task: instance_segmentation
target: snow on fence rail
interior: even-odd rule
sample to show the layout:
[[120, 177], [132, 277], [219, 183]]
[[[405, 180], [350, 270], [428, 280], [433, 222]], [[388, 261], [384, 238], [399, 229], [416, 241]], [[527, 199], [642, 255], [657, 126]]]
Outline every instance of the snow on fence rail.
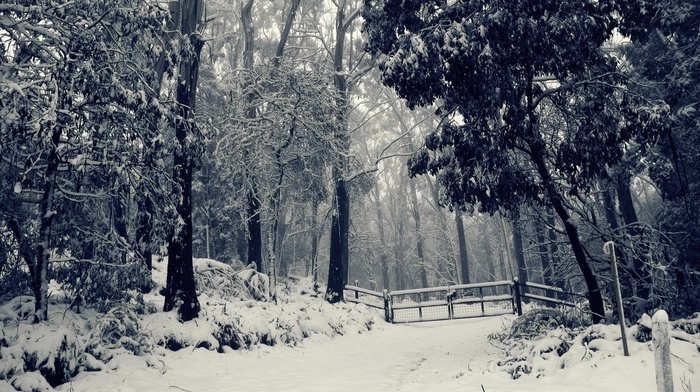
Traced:
[[[347, 294], [345, 298], [347, 302], [361, 303], [371, 307], [384, 310], [386, 322], [410, 322], [448, 320], [462, 318], [488, 316], [515, 313], [522, 316], [522, 302], [524, 298], [545, 302], [551, 304], [574, 307], [575, 303], [560, 298], [564, 296], [577, 294], [565, 292], [559, 288], [533, 283], [519, 283], [517, 279], [483, 283], [440, 286], [427, 288], [379, 292], [359, 287], [356, 280], [354, 286], [349, 285], [345, 287]], [[536, 295], [532, 290], [542, 293]]]

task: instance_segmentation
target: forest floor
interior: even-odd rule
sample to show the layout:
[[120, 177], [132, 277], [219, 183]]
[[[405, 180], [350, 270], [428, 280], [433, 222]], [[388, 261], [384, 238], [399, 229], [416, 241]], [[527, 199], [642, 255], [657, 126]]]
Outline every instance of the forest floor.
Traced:
[[[501, 392], [529, 391], [546, 392], [656, 392], [654, 355], [649, 333], [642, 322], [627, 329], [630, 357], [624, 357], [618, 324], [571, 328], [554, 325], [528, 330], [533, 324], [511, 315], [448, 321], [390, 325], [382, 320], [382, 312], [350, 303], [329, 304], [313, 291], [310, 280], [279, 285], [277, 303], [252, 299], [268, 283], [265, 276], [233, 269], [214, 260], [198, 259], [196, 264], [202, 309], [197, 319], [181, 324], [174, 312], [162, 312], [163, 298], [155, 288], [151, 294], [134, 297], [134, 302], [118, 304], [104, 314], [90, 308], [78, 314], [70, 310], [55, 286], [49, 322], [32, 325], [33, 299], [24, 295], [0, 305], [0, 391], [51, 391], [50, 381], [58, 390], [76, 392], [207, 391], [265, 392], [382, 392], [386, 391]], [[700, 392], [700, 312], [690, 319], [673, 321], [671, 345], [674, 392]], [[162, 288], [166, 263], [159, 261], [153, 271], [154, 281]]]
[[[647, 344], [632, 344], [632, 356], [624, 357], [618, 343], [589, 355], [585, 354], [564, 369], [548, 369], [540, 373], [524, 375], [516, 380], [496, 366], [504, 352], [490, 343], [488, 337], [489, 333], [502, 331], [512, 322], [513, 315], [455, 321], [397, 325], [380, 325], [368, 332], [332, 338], [321, 335], [305, 340], [296, 347], [274, 346], [257, 346], [252, 349], [219, 354], [208, 350], [187, 348], [161, 357], [165, 368], [160, 370], [144, 365], [144, 359], [128, 355], [113, 365], [117, 369], [100, 372], [82, 373], [72, 382], [59, 389], [69, 391], [271, 391], [364, 391], [437, 391], [488, 392], [524, 391], [555, 392], [565, 391], [656, 392], [653, 354]], [[672, 348], [675, 385], [675, 391], [700, 391], [700, 354], [689, 344], [674, 339]]]

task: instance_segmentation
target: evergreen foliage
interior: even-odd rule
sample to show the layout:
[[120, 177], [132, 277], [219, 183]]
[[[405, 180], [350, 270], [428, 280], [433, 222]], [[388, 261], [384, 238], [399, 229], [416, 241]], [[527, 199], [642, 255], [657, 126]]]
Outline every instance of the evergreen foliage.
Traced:
[[[567, 201], [569, 197], [586, 198], [599, 179], [606, 177], [609, 168], [619, 163], [629, 142], [646, 143], [657, 119], [667, 111], [665, 105], [640, 99], [625, 88], [626, 77], [618, 70], [618, 60], [604, 46], [618, 24], [616, 3], [609, 2], [514, 1], [510, 2], [468, 1], [455, 3], [387, 0], [365, 3], [365, 31], [368, 36], [367, 50], [379, 58], [384, 84], [394, 88], [410, 107], [434, 104], [444, 120], [440, 128], [426, 137], [425, 146], [408, 162], [412, 174], [435, 174], [444, 188], [444, 199], [457, 209], [476, 204], [480, 211], [493, 213], [499, 210], [514, 211], [523, 203], [553, 207], [565, 229], [588, 289], [595, 322], [602, 318], [603, 306], [597, 282]], [[626, 112], [635, 112], [634, 127], [624, 126]]]

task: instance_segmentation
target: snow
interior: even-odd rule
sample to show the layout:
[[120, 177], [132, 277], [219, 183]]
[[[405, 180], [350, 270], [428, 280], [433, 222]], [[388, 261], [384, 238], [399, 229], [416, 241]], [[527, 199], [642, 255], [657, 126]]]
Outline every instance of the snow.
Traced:
[[[314, 293], [310, 280], [280, 285], [277, 303], [247, 298], [244, 294], [225, 299], [232, 291], [250, 289], [243, 277], [253, 277], [213, 260], [202, 259], [194, 261], [200, 283], [211, 283], [200, 294], [202, 310], [198, 319], [180, 324], [176, 312], [162, 312], [162, 297], [155, 292], [140, 299], [141, 308], [133, 304], [117, 307], [104, 314], [88, 310], [78, 316], [58, 303], [52, 304], [51, 322], [37, 325], [28, 324], [30, 297], [20, 297], [0, 306], [0, 380], [0, 390], [51, 390], [42, 375], [26, 366], [25, 357], [32, 352], [43, 375], [59, 358], [61, 367], [71, 371], [79, 360], [81, 369], [69, 381], [55, 388], [61, 391], [276, 391], [373, 391], [502, 392], [530, 391], [547, 392], [611, 392], [656, 390], [653, 342], [635, 340], [644, 325], [636, 325], [626, 330], [630, 341], [630, 357], [624, 357], [618, 325], [597, 325], [575, 331], [561, 326], [529, 339], [510, 337], [514, 315], [419, 323], [386, 324], [382, 312], [360, 304], [343, 303], [331, 305]], [[671, 358], [675, 392], [700, 391], [700, 357], [698, 328], [700, 314], [672, 330]], [[222, 287], [225, 297], [217, 294], [220, 276], [237, 276], [241, 284]], [[154, 278], [158, 281], [165, 278], [165, 262], [155, 262]], [[69, 350], [56, 351], [67, 342]]]
[[[604, 351], [593, 352], [591, 357], [581, 354], [564, 369], [550, 369], [541, 377], [527, 376], [514, 380], [495, 366], [502, 351], [488, 342], [489, 333], [500, 330], [512, 320], [513, 315], [465, 320], [381, 326], [368, 333], [357, 333], [335, 338], [319, 335], [305, 340], [296, 347], [275, 346], [256, 346], [250, 350], [232, 351], [222, 354], [202, 349], [186, 349], [175, 352], [167, 352], [158, 358], [163, 366], [148, 365], [141, 357], [121, 356], [117, 365], [110, 363], [113, 370], [80, 374], [72, 383], [58, 389], [78, 391], [249, 391], [367, 391], [470, 391], [505, 392], [523, 391], [558, 392], [563, 390], [575, 392], [592, 391], [604, 392], [635, 391], [655, 391], [653, 353], [640, 342], [630, 357], [623, 357], [618, 343]], [[700, 363], [697, 351], [680, 341], [674, 341], [672, 350], [677, 356], [673, 364], [675, 373], [682, 374], [694, 391], [700, 389], [700, 378], [693, 371]], [[679, 377], [675, 391], [685, 391]], [[537, 345], [542, 350], [548, 339]]]

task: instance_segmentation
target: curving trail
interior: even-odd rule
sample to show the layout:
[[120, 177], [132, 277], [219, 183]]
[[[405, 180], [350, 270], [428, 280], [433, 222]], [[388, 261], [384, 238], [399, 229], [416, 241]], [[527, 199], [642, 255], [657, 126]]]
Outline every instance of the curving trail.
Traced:
[[[348, 335], [339, 338], [311, 337], [298, 347], [260, 347], [253, 350], [219, 354], [201, 349], [186, 349], [149, 359], [127, 356], [116, 360], [114, 370], [82, 374], [70, 385], [62, 386], [63, 390], [99, 392], [104, 391], [238, 391], [265, 392], [390, 391], [503, 392], [526, 391], [550, 392], [567, 391], [655, 391], [653, 361], [650, 353], [641, 352], [630, 358], [615, 356], [600, 361], [577, 364], [572, 368], [539, 378], [527, 377], [512, 381], [507, 374], [494, 369], [501, 352], [486, 340], [489, 333], [502, 330], [514, 316], [498, 316], [447, 322], [436, 322], [401, 325], [381, 325], [369, 333]], [[677, 391], [683, 391], [678, 384]]]

